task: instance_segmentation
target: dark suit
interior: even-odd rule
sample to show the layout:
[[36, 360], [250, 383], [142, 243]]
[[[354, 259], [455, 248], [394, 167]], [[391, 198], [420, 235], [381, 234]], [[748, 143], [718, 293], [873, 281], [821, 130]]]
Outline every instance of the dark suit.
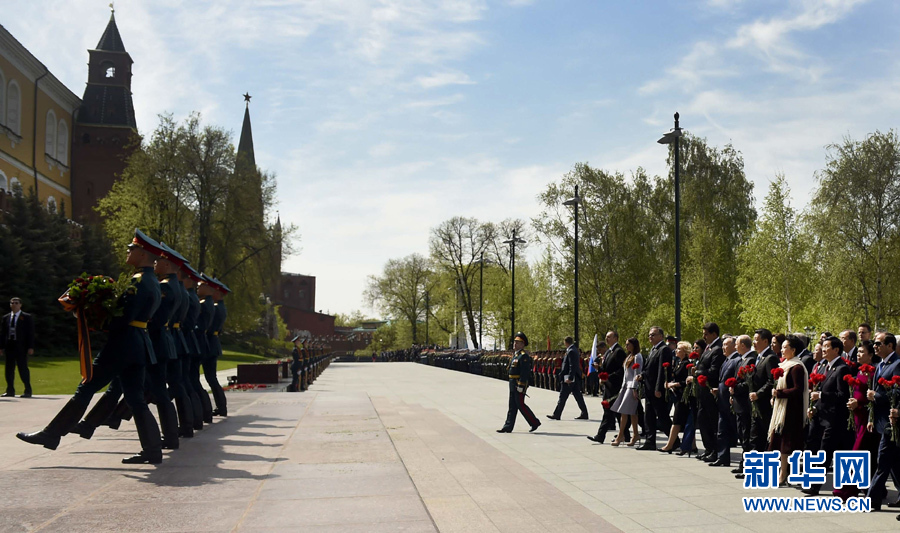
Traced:
[[877, 507], [887, 495], [886, 484], [888, 477], [892, 476], [894, 480], [900, 480], [900, 449], [891, 439], [891, 427], [889, 422], [890, 400], [889, 391], [877, 383], [879, 378], [893, 379], [894, 376], [900, 375], [900, 358], [895, 352], [876, 366], [875, 380], [874, 419], [875, 430], [882, 435], [879, 445], [877, 467], [866, 495], [872, 500], [873, 507]]
[[[849, 413], [846, 403], [851, 396], [849, 387], [844, 380], [845, 376], [852, 375], [852, 370], [842, 357], [837, 357], [829, 371], [827, 363], [822, 369], [826, 377], [820, 388], [820, 398], [814, 406], [821, 425], [823, 429], [820, 443], [817, 449], [826, 451], [826, 468], [832, 464], [833, 454], [836, 450], [848, 450], [852, 448], [854, 435], [847, 429]], [[818, 491], [822, 485], [813, 485], [813, 490]]]
[[[625, 350], [617, 343], [611, 347], [607, 351], [602, 357], [600, 365], [600, 372], [606, 372], [609, 376], [607, 381], [601, 384], [603, 400], [613, 403], [613, 398], [619, 394], [624, 376], [624, 362], [627, 357]], [[603, 441], [607, 432], [615, 429], [618, 417], [611, 409], [604, 409], [602, 420], [595, 438]]]
[[736, 351], [727, 357], [720, 370], [719, 379], [717, 401], [719, 416], [717, 432], [717, 459], [722, 463], [730, 464], [730, 452], [732, 443], [737, 437], [736, 417], [732, 412], [729, 387], [724, 384], [730, 378], [737, 378], [737, 372], [742, 359], [739, 353]]
[[28, 312], [20, 311], [15, 322], [14, 333], [11, 329], [12, 312], [3, 316], [0, 325], [0, 349], [4, 349], [5, 361], [5, 376], [7, 384], [6, 393], [14, 395], [15, 368], [18, 367], [20, 378], [24, 385], [24, 393], [28, 395], [32, 393], [30, 381], [30, 374], [27, 364], [28, 351], [33, 350], [35, 333], [33, 318]]
[[[751, 437], [752, 413], [751, 401], [749, 399], [749, 388], [745, 380], [739, 378], [734, 389], [733, 400], [732, 404], [735, 414], [737, 435], [740, 441], [742, 452], [752, 451], [754, 449]], [[755, 364], [757, 356], [756, 352], [752, 350], [743, 355], [738, 364], [737, 371], [751, 364]], [[742, 470], [743, 462], [743, 454], [740, 461]]]
[[717, 338], [708, 346], [698, 361], [694, 371], [694, 380], [701, 375], [706, 376], [707, 386], [698, 386], [698, 400], [697, 425], [699, 429], [706, 454], [715, 454], [716, 444], [716, 437], [718, 422], [718, 408], [716, 399], [709, 388], [718, 388], [720, 370], [725, 360], [721, 338]]
[[[655, 447], [655, 443], [657, 430], [662, 430], [667, 437], [671, 429], [670, 405], [666, 399], [666, 390], [665, 386], [666, 374], [662, 363], [672, 363], [673, 355], [672, 351], [665, 342], [662, 341], [652, 348], [644, 364], [642, 374], [642, 381], [644, 389], [644, 411], [645, 431], [647, 438], [643, 447]], [[661, 393], [658, 399], [656, 393]]]
[[[821, 422], [821, 417], [816, 412], [809, 421], [807, 427], [806, 448], [813, 453], [817, 453], [820, 448], [824, 431], [824, 427]], [[823, 358], [814, 364], [810, 374], [820, 374], [824, 373], [828, 362]]]
[[[573, 344], [568, 347], [559, 372], [560, 386], [560, 391], [558, 403], [553, 414], [553, 418], [560, 418], [569, 394], [573, 395], [581, 411], [582, 416], [587, 417], [588, 413], [581, 390], [583, 379], [582, 370], [580, 362], [580, 354], [578, 348]], [[572, 383], [565, 383], [566, 378], [570, 379]]]
[[816, 362], [812, 353], [805, 349], [796, 357], [804, 364], [808, 375], [812, 373], [812, 369]]
[[751, 439], [755, 451], [765, 451], [768, 446], [768, 429], [772, 414], [772, 407], [770, 402], [774, 385], [771, 371], [779, 365], [779, 358], [769, 347], [757, 356], [756, 367], [752, 382], [753, 388], [750, 392], [755, 392], [757, 396], [756, 405], [759, 413], [759, 417], [752, 417], [751, 424]]

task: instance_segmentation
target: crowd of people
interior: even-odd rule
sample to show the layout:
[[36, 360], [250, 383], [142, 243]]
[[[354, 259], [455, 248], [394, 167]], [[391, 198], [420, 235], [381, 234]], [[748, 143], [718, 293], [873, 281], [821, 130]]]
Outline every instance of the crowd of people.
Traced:
[[[121, 461], [126, 464], [159, 464], [162, 460], [162, 449], [179, 449], [179, 438], [190, 438], [215, 416], [227, 416], [226, 396], [216, 377], [217, 359], [223, 354], [219, 338], [227, 316], [224, 298], [231, 291], [223, 282], [196, 271], [182, 255], [165, 244], [155, 241], [136, 228], [133, 242], [128, 246], [126, 261], [135, 271], [130, 284], [117, 301], [121, 311], [107, 326], [109, 339], [91, 363], [90, 378], [81, 382], [73, 396], [43, 430], [31, 433], [18, 433], [17, 438], [55, 451], [63, 435], [73, 432], [88, 440], [101, 424], [117, 430], [122, 420], [134, 419], [142, 451]], [[211, 390], [215, 407], [200, 382], [201, 368]], [[108, 389], [88, 412], [92, 396], [108, 385]], [[157, 405], [159, 424], [148, 408], [147, 400]]]
[[[781, 451], [780, 486], [789, 486], [787, 458], [796, 450], [824, 451], [828, 468], [836, 451], [861, 450], [872, 452], [871, 478], [867, 494], [875, 511], [884, 506], [900, 509], [900, 500], [888, 502], [887, 478], [900, 490], [900, 424], [896, 407], [900, 402], [900, 357], [896, 352], [897, 337], [886, 331], [873, 332], [868, 323], [839, 333], [823, 332], [813, 344], [803, 333], [776, 334], [762, 327], [749, 335], [722, 335], [716, 323], [705, 323], [701, 337], [692, 344], [666, 335], [660, 327], [649, 328], [645, 351], [637, 337], [620, 342], [617, 331], [609, 331], [594, 358], [579, 352], [567, 337], [567, 352], [537, 352], [526, 357], [527, 338], [519, 332], [513, 353], [427, 353], [427, 363], [510, 380], [510, 405], [506, 423], [498, 432], [511, 432], [517, 411], [523, 414], [533, 432], [540, 424], [523, 400], [528, 385], [557, 390], [560, 394], [555, 411], [546, 418], [559, 421], [568, 396], [573, 394], [581, 412], [577, 419], [588, 418], [582, 394], [601, 397], [603, 415], [596, 434], [586, 437], [595, 443], [606, 444], [608, 435], [615, 434], [608, 444], [696, 458], [712, 467], [728, 467], [739, 480], [744, 478], [743, 452]], [[848, 486], [831, 491], [843, 499], [859, 495], [858, 489]], [[823, 486], [815, 484], [802, 490], [809, 496], [819, 495]], [[732, 465], [732, 450], [737, 448], [741, 459]], [[661, 433], [663, 445], [656, 444]]]

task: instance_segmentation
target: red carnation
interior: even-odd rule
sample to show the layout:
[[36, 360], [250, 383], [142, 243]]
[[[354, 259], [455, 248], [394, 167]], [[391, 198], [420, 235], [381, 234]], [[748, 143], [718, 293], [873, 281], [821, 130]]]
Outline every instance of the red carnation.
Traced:
[[737, 380], [733, 377], [731, 377], [725, 380], [725, 386], [731, 388], [731, 387], [735, 387], [737, 383]]
[[783, 369], [779, 367], [772, 370], [771, 372], [773, 379], [778, 379], [784, 375], [784, 369]]
[[670, 363], [668, 362], [663, 362], [662, 366], [665, 368], [666, 368], [670, 367]]
[[891, 381], [893, 385], [898, 386], [900, 386], [900, 375], [895, 375]]
[[598, 374], [598, 378], [602, 381], [608, 380], [609, 376], [610, 375], [606, 372], [601, 372]]
[[610, 405], [610, 402], [607, 400], [603, 400], [601, 403], [602, 407], [605, 409], [609, 409]]
[[700, 353], [696, 351], [694, 351], [690, 353], [688, 357], [691, 359], [695, 360], [700, 358]]
[[884, 378], [883, 377], [878, 379], [877, 383], [882, 386], [887, 386], [890, 382]]
[[687, 371], [688, 370], [691, 370], [695, 365], [692, 363], [688, 363], [686, 366]]
[[844, 376], [843, 380], [852, 386], [853, 382], [855, 381], [852, 375], [848, 374]]
[[697, 377], [697, 381], [700, 386], [706, 386], [707, 384], [707, 376], [703, 375], [701, 375]]
[[640, 368], [640, 364], [639, 363], [635, 363], [630, 367], [633, 369], [638, 369]]
[[860, 366], [859, 370], [863, 373], [870, 374], [874, 372], [876, 368], [872, 365], [868, 364], [865, 364]]

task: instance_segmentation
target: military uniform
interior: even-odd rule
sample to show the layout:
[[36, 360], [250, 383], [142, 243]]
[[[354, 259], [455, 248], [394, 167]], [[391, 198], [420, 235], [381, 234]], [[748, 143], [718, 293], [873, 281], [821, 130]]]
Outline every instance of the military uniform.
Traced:
[[207, 278], [219, 299], [214, 301], [212, 319], [207, 334], [207, 340], [209, 347], [209, 352], [202, 362], [205, 377], [210, 387], [216, 407], [212, 415], [227, 416], [227, 409], [225, 393], [218, 381], [216, 374], [216, 365], [218, 357], [222, 356], [222, 351], [219, 336], [222, 332], [227, 313], [223, 298], [226, 293], [231, 291], [223, 283], [216, 279]]
[[507, 373], [509, 389], [509, 404], [507, 417], [504, 426], [496, 432], [503, 433], [512, 432], [516, 421], [517, 412], [521, 412], [526, 421], [531, 427], [530, 432], [534, 431], [542, 424], [525, 403], [525, 392], [529, 384], [533, 382], [533, 359], [523, 348], [528, 345], [528, 340], [524, 333], [520, 332], [516, 334], [515, 341], [523, 342], [523, 347], [517, 350], [510, 361]]
[[[212, 424], [213, 408], [206, 389], [202, 387], [199, 378], [201, 366], [205, 360], [209, 357], [210, 351], [208, 336], [215, 312], [215, 303], [211, 295], [205, 295], [199, 301], [200, 308], [195, 329], [195, 335], [200, 351], [199, 356], [192, 361], [192, 377], [194, 388], [198, 392], [203, 410], [203, 421]], [[201, 274], [202, 282], [207, 285], [209, 278]]]
[[156, 404], [163, 436], [163, 447], [169, 449], [178, 449], [179, 443], [178, 421], [176, 410], [170, 399], [170, 393], [167, 387], [167, 377], [169, 361], [173, 360], [177, 362], [177, 354], [174, 341], [168, 326], [180, 304], [181, 295], [175, 285], [178, 281], [174, 273], [160, 280], [161, 302], [149, 323], [148, 329], [156, 356], [156, 362], [147, 366], [147, 386], [152, 402]]
[[[43, 445], [47, 449], [56, 449], [61, 437], [71, 431], [87, 409], [93, 395], [118, 377], [125, 399], [133, 414], [143, 452], [132, 457], [123, 459], [123, 463], [159, 463], [162, 459], [159, 428], [148, 408], [144, 398], [144, 381], [145, 365], [156, 360], [154, 350], [147, 332], [147, 325], [160, 303], [161, 297], [160, 286], [153, 272], [153, 267], [145, 266], [131, 278], [131, 285], [119, 299], [122, 315], [110, 321], [108, 340], [92, 363], [92, 376], [91, 381], [80, 383], [75, 394], [51, 422], [40, 432], [30, 434], [20, 433], [16, 437], [26, 442]], [[135, 229], [135, 237], [131, 247], [138, 247], [157, 257], [160, 253], [159, 244]], [[108, 404], [116, 405], [117, 395], [106, 399]]]
[[196, 280], [192, 274], [192, 269], [186, 261], [182, 266], [180, 274], [182, 287], [185, 281], [191, 286], [185, 289], [183, 295], [186, 304], [182, 306], [183, 311], [180, 321], [180, 327], [178, 331], [186, 350], [184, 356], [180, 358], [182, 374], [182, 383], [190, 402], [192, 410], [193, 430], [199, 430], [203, 429], [203, 411], [200, 397], [194, 387], [192, 372], [193, 362], [199, 352], [199, 348], [194, 333], [196, 321], [200, 311], [199, 300], [196, 293]]
[[[178, 436], [184, 438], [193, 438], [193, 409], [187, 390], [184, 385], [183, 362], [188, 360], [188, 350], [181, 331], [181, 323], [189, 308], [188, 295], [176, 271], [167, 276], [167, 281], [173, 292], [177, 294], [177, 302], [173, 306], [173, 310], [166, 326], [172, 342], [173, 351], [175, 357], [168, 360], [166, 371], [166, 380], [169, 390], [169, 395], [175, 403], [178, 422]], [[186, 259], [170, 247], [161, 243], [168, 260], [180, 271]]]

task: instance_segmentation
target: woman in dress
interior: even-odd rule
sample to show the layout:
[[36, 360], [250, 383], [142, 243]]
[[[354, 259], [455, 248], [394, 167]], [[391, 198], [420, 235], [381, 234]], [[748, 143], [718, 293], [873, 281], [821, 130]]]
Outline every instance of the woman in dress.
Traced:
[[621, 415], [620, 431], [611, 445], [618, 446], [623, 442], [625, 430], [630, 416], [632, 431], [632, 438], [626, 446], [635, 446], [640, 435], [638, 424], [637, 412], [640, 401], [637, 388], [638, 383], [634, 378], [641, 373], [643, 368], [643, 357], [640, 351], [639, 341], [635, 338], [630, 338], [626, 341], [625, 348], [628, 355], [623, 365], [625, 374], [619, 394], [611, 408], [612, 411]]
[[[861, 383], [854, 388], [852, 398], [848, 400], [847, 405], [853, 415], [856, 429], [854, 444], [852, 450], [869, 450], [871, 454], [871, 460], [872, 464], [870, 472], [875, 472], [876, 468], [877, 452], [880, 440], [879, 435], [869, 423], [867, 391], [869, 390], [868, 384], [874, 379], [873, 373], [866, 374], [861, 371], [865, 364], [876, 368], [881, 359], [876, 355], [873, 341], [867, 340], [861, 344], [857, 354], [860, 371], [856, 377]], [[840, 489], [835, 489], [832, 493], [846, 501], [850, 497], [856, 497], [860, 490], [854, 485], [845, 485]]]
[[793, 451], [804, 448], [806, 433], [805, 429], [808, 419], [806, 415], [809, 405], [808, 374], [802, 362], [796, 356], [805, 348], [803, 343], [796, 335], [788, 335], [782, 345], [782, 361], [774, 371], [781, 370], [781, 376], [777, 378], [772, 400], [773, 409], [769, 432], [769, 451], [781, 450], [781, 468], [779, 483], [780, 488], [786, 486], [789, 473], [788, 459]]
[[[688, 365], [691, 361], [688, 357], [691, 351], [691, 345], [685, 341], [679, 341], [675, 352], [677, 359], [671, 363], [674, 367], [668, 375], [666, 384], [667, 394], [674, 395], [675, 407], [673, 422], [667, 443], [657, 451], [671, 454], [675, 447], [679, 432], [685, 425], [692, 408], [696, 405], [695, 398], [689, 398], [688, 403], [681, 402], [689, 373]], [[684, 438], [686, 441], [689, 437], [686, 432]]]

